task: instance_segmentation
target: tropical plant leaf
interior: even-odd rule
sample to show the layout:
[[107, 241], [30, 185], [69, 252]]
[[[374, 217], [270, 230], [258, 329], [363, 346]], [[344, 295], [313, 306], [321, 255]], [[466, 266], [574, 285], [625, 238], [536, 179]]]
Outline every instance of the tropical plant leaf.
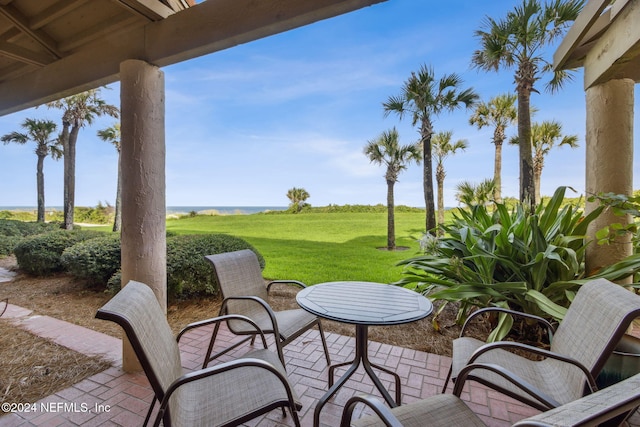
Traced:
[[558, 321], [561, 321], [566, 313], [567, 308], [557, 304], [552, 301], [543, 294], [535, 290], [531, 289], [527, 293], [526, 299], [535, 303], [542, 311]]

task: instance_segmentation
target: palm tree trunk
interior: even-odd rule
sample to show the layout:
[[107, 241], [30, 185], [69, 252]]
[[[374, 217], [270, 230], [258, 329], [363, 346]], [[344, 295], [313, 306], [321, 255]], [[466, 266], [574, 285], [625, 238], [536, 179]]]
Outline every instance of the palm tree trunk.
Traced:
[[423, 181], [426, 215], [426, 232], [429, 233], [433, 231], [436, 227], [434, 199], [433, 174], [432, 161], [432, 152], [431, 139], [432, 133], [430, 125], [423, 123], [421, 132], [423, 151]]
[[64, 182], [63, 187], [63, 228], [67, 229], [66, 225], [67, 209], [67, 201], [69, 197], [68, 192], [68, 177], [67, 179], [68, 171], [68, 166], [70, 154], [69, 153], [69, 130], [70, 124], [63, 120], [63, 127], [62, 131], [60, 135], [60, 140], [62, 144], [63, 148], [63, 178]]
[[388, 219], [387, 223], [388, 227], [387, 250], [395, 250], [395, 227], [394, 204], [394, 186], [395, 182], [391, 180], [387, 180], [387, 205]]
[[45, 156], [38, 154], [37, 167], [37, 222], [41, 223], [45, 222], [45, 204], [44, 181], [44, 176], [43, 169]]
[[534, 167], [534, 179], [535, 197], [538, 202], [541, 201], [540, 187], [541, 179], [542, 167], [538, 167], [536, 164]]
[[497, 204], [502, 202], [501, 193], [501, 178], [502, 156], [502, 145], [503, 141], [494, 140], [495, 147], [494, 170], [494, 181], [495, 185], [494, 196], [494, 200]]
[[75, 181], [75, 171], [76, 143], [80, 127], [75, 125], [74, 125], [69, 133], [68, 140], [65, 148], [64, 161], [64, 222], [63, 227], [67, 230], [72, 230], [74, 221]]
[[[444, 222], [444, 208], [443, 185], [443, 180], [438, 180], [438, 184], [437, 182], [438, 188], [438, 223], [441, 227]], [[444, 233], [440, 227], [437, 234], [441, 236]]]
[[115, 207], [115, 214], [113, 228], [113, 232], [119, 232], [121, 229], [121, 213], [122, 209], [121, 198], [121, 190], [122, 180], [120, 151], [118, 149], [118, 162], [117, 169], [118, 167], [117, 176], [117, 187]]
[[535, 190], [533, 172], [533, 165], [531, 135], [530, 102], [530, 90], [519, 85], [517, 90], [518, 94], [518, 129], [520, 172], [520, 201], [523, 203], [528, 203], [531, 211], [534, 212], [537, 201], [535, 195]]

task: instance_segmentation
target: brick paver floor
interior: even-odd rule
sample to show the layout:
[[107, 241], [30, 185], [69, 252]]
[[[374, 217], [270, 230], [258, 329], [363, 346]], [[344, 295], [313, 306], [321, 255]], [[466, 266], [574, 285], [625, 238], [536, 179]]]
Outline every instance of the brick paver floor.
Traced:
[[[113, 362], [113, 367], [43, 399], [34, 406], [35, 411], [8, 414], [0, 417], [0, 426], [136, 426], [141, 425], [154, 395], [143, 373], [129, 374], [121, 370], [121, 340], [46, 316], [33, 316], [30, 311], [11, 304], [4, 316], [11, 318], [22, 327], [75, 350], [87, 354], [102, 355]], [[450, 358], [371, 341], [369, 348], [370, 359], [398, 373], [401, 378], [402, 398], [404, 404], [440, 393], [450, 362]], [[284, 349], [289, 378], [304, 404], [300, 414], [303, 427], [312, 427], [313, 413], [317, 401], [327, 390], [327, 368], [317, 330], [310, 330]], [[470, 383], [463, 394], [462, 399], [491, 426], [508, 426], [518, 420], [537, 413], [537, 411], [475, 383]], [[366, 375], [359, 370], [324, 407], [321, 414], [322, 427], [338, 427], [343, 406], [350, 397], [358, 393], [370, 393], [377, 396], [377, 391]], [[206, 350], [211, 329], [204, 328], [187, 333], [180, 342], [184, 369], [190, 370], [198, 367]], [[328, 333], [327, 340], [333, 363], [349, 360], [354, 352], [354, 338]], [[277, 410], [247, 424], [254, 427], [293, 426], [291, 418], [284, 418], [281, 411]], [[217, 345], [222, 347], [235, 339], [224, 327]], [[381, 374], [382, 383], [393, 393], [394, 387], [391, 375]], [[237, 357], [237, 353], [221, 357], [221, 361]], [[247, 351], [243, 345], [237, 352]]]

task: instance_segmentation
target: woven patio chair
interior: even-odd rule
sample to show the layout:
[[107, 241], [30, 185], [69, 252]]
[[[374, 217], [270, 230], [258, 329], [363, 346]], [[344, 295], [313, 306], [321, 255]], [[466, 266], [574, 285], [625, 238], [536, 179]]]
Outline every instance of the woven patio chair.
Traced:
[[[341, 427], [452, 427], [456, 426], [485, 427], [485, 423], [459, 398], [450, 394], [439, 394], [420, 401], [390, 409], [374, 396], [355, 396], [349, 399], [344, 408], [341, 420]], [[620, 426], [640, 405], [640, 374], [631, 377], [599, 391], [558, 407], [517, 422], [513, 427], [571, 427], [594, 426]], [[353, 411], [359, 403], [369, 407], [374, 414], [352, 421]]]
[[[288, 381], [285, 370], [276, 354], [266, 349], [267, 344], [264, 335], [259, 333], [265, 348], [250, 353], [234, 361], [222, 363], [212, 367], [187, 373], [183, 373], [178, 342], [185, 332], [200, 327], [229, 320], [229, 316], [205, 320], [188, 325], [174, 338], [165, 316], [152, 290], [146, 285], [139, 282], [131, 281], [96, 313], [97, 318], [115, 322], [122, 327], [153, 389], [155, 396], [147, 414], [144, 425], [149, 423], [156, 402], [161, 403], [153, 426], [158, 426], [162, 420], [164, 427], [199, 426], [235, 426], [280, 407], [286, 416], [285, 408], [289, 408], [296, 426], [300, 425], [297, 410], [301, 408], [298, 398]], [[246, 322], [257, 327], [250, 319], [244, 318]], [[234, 316], [237, 321], [242, 316]]]
[[[453, 341], [453, 355], [451, 368], [443, 389], [445, 392], [449, 378], [455, 382], [454, 394], [460, 396], [465, 382], [457, 379], [463, 372], [466, 380], [474, 380], [540, 410], [547, 410], [577, 399], [597, 389], [595, 379], [632, 321], [640, 315], [640, 297], [621, 286], [604, 279], [597, 279], [582, 285], [555, 332], [550, 332], [551, 341], [549, 350], [511, 341], [487, 343], [473, 338], [463, 336], [466, 327], [474, 316], [470, 316], [462, 329], [461, 336]], [[543, 360], [532, 360], [509, 351], [514, 349], [534, 355], [541, 356]], [[475, 369], [476, 364], [485, 364], [484, 369]], [[512, 315], [531, 316], [509, 311]], [[481, 314], [494, 309], [479, 310]], [[550, 326], [544, 319], [537, 318], [542, 322]]]
[[[204, 257], [213, 265], [215, 277], [224, 298], [220, 310], [220, 315], [229, 314], [237, 314], [247, 316], [257, 323], [264, 333], [274, 335], [278, 354], [284, 365], [283, 347], [290, 343], [307, 330], [317, 325], [325, 354], [327, 365], [331, 364], [329, 353], [321, 322], [319, 318], [300, 308], [280, 311], [274, 311], [268, 303], [268, 292], [273, 284], [284, 284], [293, 285], [303, 288], [307, 286], [301, 282], [293, 280], [277, 280], [269, 282], [266, 286], [257, 256], [252, 250], [243, 250], [212, 255]], [[232, 320], [226, 323], [230, 331], [238, 335], [249, 335], [246, 339], [227, 349], [212, 356], [210, 347], [204, 360], [205, 364], [250, 339], [255, 340], [255, 329], [249, 327], [245, 324]], [[214, 340], [219, 328], [217, 324], [213, 332]]]

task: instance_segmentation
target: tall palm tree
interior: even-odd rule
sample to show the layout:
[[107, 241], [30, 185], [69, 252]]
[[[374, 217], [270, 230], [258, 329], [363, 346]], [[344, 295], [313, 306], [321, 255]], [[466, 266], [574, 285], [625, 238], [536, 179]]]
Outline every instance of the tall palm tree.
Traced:
[[[568, 135], [566, 136], [562, 134], [562, 125], [558, 122], [554, 120], [540, 122], [532, 124], [532, 136], [531, 141], [533, 156], [533, 166], [535, 193], [536, 200], [540, 200], [541, 195], [540, 190], [541, 175], [544, 167], [544, 160], [547, 154], [556, 146], [568, 146], [574, 149], [578, 147], [578, 135]], [[509, 142], [517, 145], [519, 141], [517, 137], [513, 137]]]
[[295, 213], [299, 212], [304, 206], [306, 201], [310, 196], [308, 192], [303, 188], [298, 188], [294, 187], [288, 190], [287, 195], [290, 201], [290, 209]]
[[99, 138], [114, 145], [118, 153], [117, 172], [117, 184], [115, 208], [115, 213], [113, 229], [114, 233], [120, 231], [121, 227], [121, 213], [122, 209], [121, 202], [121, 187], [122, 183], [121, 170], [121, 161], [120, 157], [121, 149], [121, 138], [120, 123], [116, 123], [112, 126], [98, 131], [97, 134]]
[[[536, 90], [536, 83], [544, 73], [552, 70], [552, 64], [542, 57], [544, 48], [563, 35], [570, 22], [575, 20], [582, 8], [584, 0], [550, 0], [543, 6], [539, 0], [522, 0], [521, 5], [517, 6], [502, 19], [497, 21], [489, 17], [484, 18], [483, 28], [474, 33], [480, 40], [481, 48], [473, 53], [472, 64], [480, 69], [497, 71], [501, 68], [515, 68], [515, 80], [518, 103], [518, 137], [520, 141], [531, 140], [530, 94]], [[537, 202], [535, 195], [531, 144], [519, 144], [520, 181], [520, 200], [524, 203], [528, 202], [532, 212]], [[554, 71], [553, 76], [546, 86], [551, 91], [559, 90], [570, 75], [565, 71]]]
[[444, 223], [444, 181], [446, 174], [444, 167], [444, 160], [450, 155], [454, 155], [457, 151], [466, 149], [468, 145], [466, 140], [462, 139], [452, 143], [452, 131], [448, 131], [446, 132], [439, 132], [434, 135], [432, 139], [433, 155], [436, 160], [436, 173], [435, 171], [438, 191], [437, 201], [438, 217], [438, 224], [441, 225]]
[[64, 186], [63, 227], [68, 230], [73, 228], [75, 197], [75, 171], [76, 145], [79, 132], [82, 127], [93, 122], [95, 117], [105, 115], [118, 118], [119, 114], [118, 108], [107, 103], [99, 97], [99, 89], [93, 89], [82, 93], [48, 103], [48, 108], [55, 108], [63, 110], [62, 123], [62, 131], [59, 136], [59, 140], [63, 148], [64, 164]]
[[364, 148], [364, 153], [373, 164], [386, 165], [385, 179], [387, 184], [387, 210], [388, 214], [387, 229], [387, 250], [395, 250], [395, 226], [394, 203], [394, 186], [398, 179], [399, 174], [407, 168], [408, 164], [412, 161], [420, 162], [421, 156], [421, 151], [417, 144], [400, 146], [398, 133], [395, 127], [389, 131], [385, 131], [377, 138], [367, 142]]
[[423, 64], [417, 73], [413, 72], [409, 78], [405, 81], [400, 95], [390, 97], [383, 105], [386, 116], [393, 112], [397, 114], [401, 120], [406, 114], [410, 114], [413, 127], [419, 124], [420, 142], [423, 149], [423, 182], [426, 213], [426, 231], [430, 232], [436, 228], [434, 201], [432, 155], [431, 140], [433, 133], [433, 118], [444, 111], [452, 111], [462, 106], [469, 108], [477, 101], [478, 95], [470, 88], [463, 90], [459, 89], [463, 82], [459, 75], [455, 74], [446, 75], [436, 81], [433, 69]]
[[37, 158], [37, 222], [45, 222], [45, 203], [44, 180], [44, 160], [49, 154], [56, 160], [60, 158], [62, 153], [56, 139], [52, 139], [51, 134], [56, 130], [56, 125], [53, 121], [36, 119], [25, 119], [21, 126], [26, 130], [26, 134], [15, 131], [2, 136], [0, 140], [5, 144], [12, 142], [20, 144], [24, 144], [31, 140], [37, 143], [35, 151]]
[[502, 158], [502, 146], [506, 138], [506, 128], [517, 122], [516, 94], [501, 94], [490, 99], [489, 102], [481, 102], [477, 105], [473, 114], [469, 119], [469, 123], [480, 129], [487, 126], [493, 126], [493, 134], [492, 141], [495, 147], [494, 166], [494, 178], [495, 188], [494, 199], [497, 203], [501, 203], [501, 180]]

